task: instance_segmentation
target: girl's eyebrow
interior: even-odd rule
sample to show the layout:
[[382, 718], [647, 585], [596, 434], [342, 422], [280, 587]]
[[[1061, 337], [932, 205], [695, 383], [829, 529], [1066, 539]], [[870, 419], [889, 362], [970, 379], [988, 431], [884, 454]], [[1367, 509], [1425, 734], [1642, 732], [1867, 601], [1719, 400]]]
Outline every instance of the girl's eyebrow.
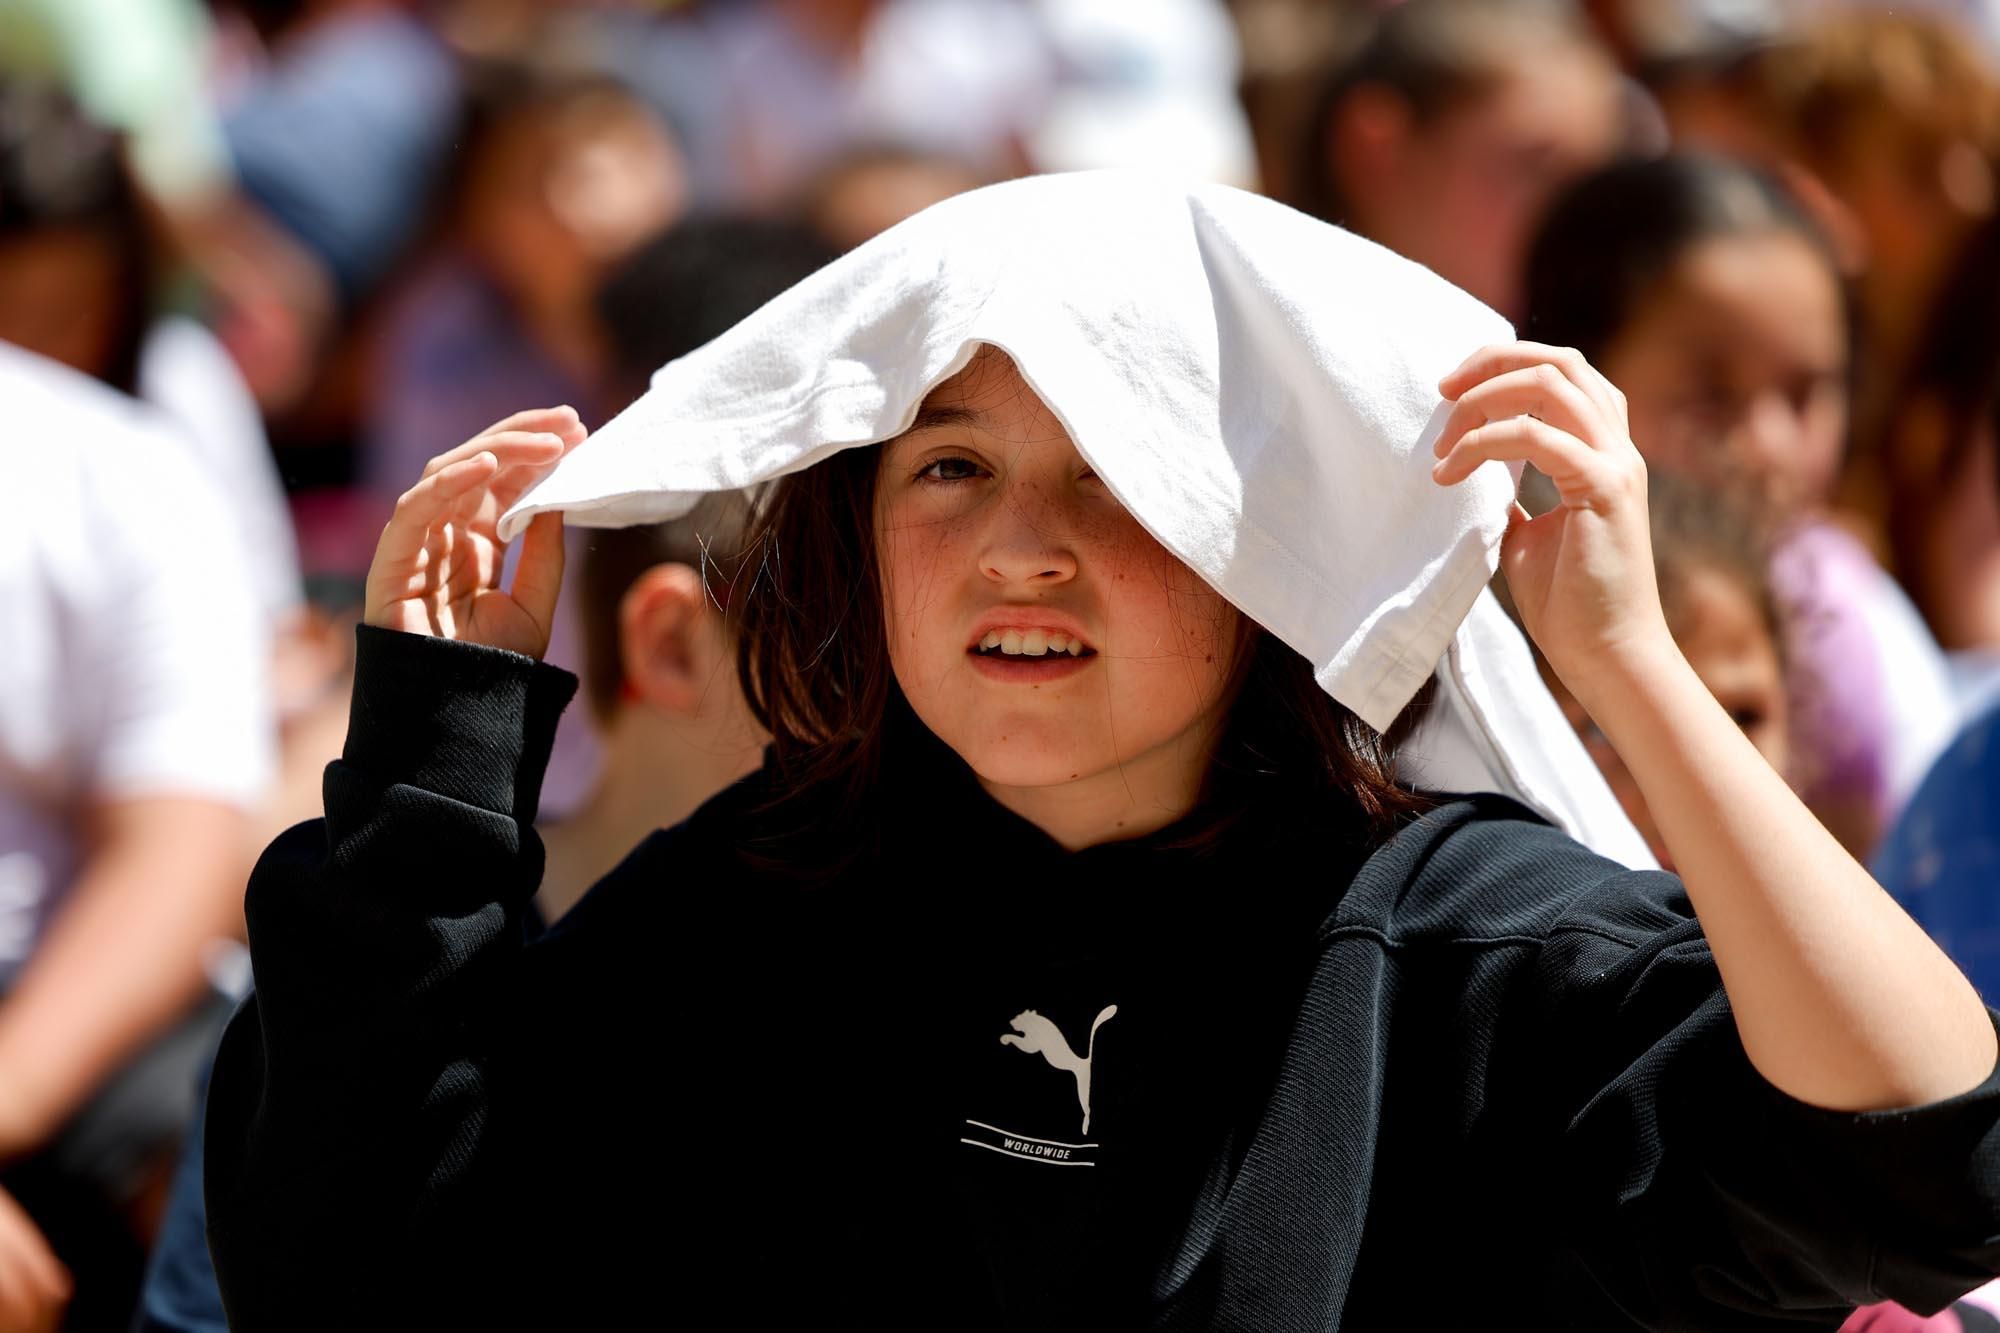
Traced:
[[984, 415], [969, 408], [954, 406], [935, 406], [926, 403], [918, 411], [907, 434], [929, 429], [953, 426], [978, 426], [984, 424]]

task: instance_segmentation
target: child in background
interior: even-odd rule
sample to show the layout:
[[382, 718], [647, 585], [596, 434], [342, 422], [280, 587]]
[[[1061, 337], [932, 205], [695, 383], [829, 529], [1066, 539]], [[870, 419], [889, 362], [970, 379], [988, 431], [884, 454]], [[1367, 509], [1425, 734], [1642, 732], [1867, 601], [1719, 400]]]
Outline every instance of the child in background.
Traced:
[[[1753, 515], [1725, 494], [1657, 469], [1647, 481], [1655, 570], [1670, 631], [1695, 673], [1774, 769], [1786, 772], [1792, 736], [1784, 681], [1782, 614], [1769, 585], [1767, 547]], [[1634, 780], [1601, 731], [1538, 654], [1537, 663], [1543, 677], [1662, 867], [1673, 870], [1673, 859]]]
[[1887, 443], [1881, 462], [1888, 493], [1888, 539], [1896, 570], [1952, 658], [1963, 700], [1975, 706], [1981, 683], [1990, 683], [2000, 669], [2000, 452], [1995, 433], [2000, 414], [2000, 302], [2000, 213], [1993, 215], [1970, 243], [1918, 346], [1912, 369], [1899, 394], [1899, 410], [1887, 424]]
[[1926, 325], [1941, 302], [1950, 299], [1960, 254], [2000, 204], [1993, 153], [2000, 148], [2000, 83], [1989, 47], [1949, 5], [1830, 5], [1798, 7], [1794, 24], [1718, 71], [1659, 88], [1676, 144], [1743, 157], [1778, 171], [1828, 230], [1854, 283], [1857, 322], [1867, 354], [1855, 376], [1853, 447], [1844, 465], [1840, 501], [1875, 528], [1905, 496], [1890, 468], [1905, 380], [1922, 354]]
[[[578, 594], [583, 690], [599, 744], [600, 764], [591, 788], [573, 813], [542, 828], [548, 860], [536, 907], [552, 923], [648, 834], [678, 823], [717, 791], [759, 766], [767, 736], [749, 712], [736, 675], [730, 609], [752, 522], [752, 500], [745, 492], [723, 492], [708, 497], [683, 517], [656, 524], [583, 533]], [[595, 302], [622, 400], [639, 396], [653, 370], [706, 343], [833, 257], [816, 231], [799, 224], [724, 216], [684, 220], [637, 249], [607, 277]]]
[[1578, 182], [1555, 203], [1529, 254], [1527, 328], [1533, 337], [1578, 348], [1627, 395], [1634, 441], [1651, 464], [1752, 496], [1775, 531], [1773, 583], [1788, 614], [1794, 784], [1815, 813], [1851, 849], [1865, 856], [1951, 733], [1956, 711], [1942, 655], [1906, 597], [1859, 543], [1827, 517], [1846, 437], [1850, 350], [1840, 277], [1815, 228], [1775, 183], [1750, 168], [1722, 159], [1682, 156], [1614, 165]]
[[1384, 9], [1356, 50], [1327, 73], [1303, 135], [1298, 206], [1410, 257], [1509, 316], [1519, 315], [1522, 259], [1536, 219], [1563, 184], [1613, 157], [1628, 134], [1622, 88], [1616, 68], [1572, 7], [1557, 0], [1414, 0]]

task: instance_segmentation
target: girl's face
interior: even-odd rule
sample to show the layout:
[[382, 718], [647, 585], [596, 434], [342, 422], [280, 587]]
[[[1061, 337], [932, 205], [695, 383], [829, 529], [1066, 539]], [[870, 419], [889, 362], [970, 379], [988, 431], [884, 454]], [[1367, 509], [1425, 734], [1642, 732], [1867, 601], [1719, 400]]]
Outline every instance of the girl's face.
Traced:
[[[1787, 703], [1781, 660], [1767, 621], [1750, 594], [1737, 579], [1712, 568], [1697, 566], [1685, 570], [1677, 587], [1670, 622], [1676, 642], [1699, 679], [1777, 772], [1786, 772], [1790, 757]], [[1665, 868], [1675, 868], [1634, 778], [1590, 718], [1558, 682], [1551, 681], [1551, 688], [1629, 816]]]
[[1198, 793], [1221, 714], [1238, 638], [1239, 614], [1143, 530], [1078, 454], [1061, 424], [1003, 355], [988, 347], [963, 372], [932, 392], [911, 431], [882, 446], [874, 508], [890, 658], [897, 680], [919, 718], [971, 766], [994, 797], [1072, 848], [1147, 833], [1187, 813]]
[[1826, 502], [1836, 481], [1846, 429], [1848, 348], [1840, 290], [1828, 263], [1810, 243], [1789, 232], [1713, 238], [1690, 249], [1638, 307], [1633, 318], [1601, 356], [1600, 367], [1628, 396], [1633, 440], [1651, 462], [1686, 474], [1729, 480], [1747, 478], [1761, 487], [1776, 512], [1788, 514]]

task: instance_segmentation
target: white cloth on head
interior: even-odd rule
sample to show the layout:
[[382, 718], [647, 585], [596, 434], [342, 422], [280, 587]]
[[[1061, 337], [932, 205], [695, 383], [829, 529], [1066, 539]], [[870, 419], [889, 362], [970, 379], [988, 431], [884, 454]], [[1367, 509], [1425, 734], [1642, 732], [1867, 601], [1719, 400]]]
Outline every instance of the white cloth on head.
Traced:
[[1260, 197], [1224, 186], [1116, 171], [1027, 178], [958, 196], [917, 214], [792, 288], [720, 338], [658, 371], [648, 392], [579, 448], [502, 519], [509, 538], [547, 509], [583, 526], [619, 526], [676, 517], [702, 492], [750, 486], [905, 431], [927, 393], [989, 343], [1008, 354], [1112, 492], [1154, 537], [1236, 606], [1311, 661], [1322, 687], [1372, 726], [1385, 730], [1434, 672], [1441, 682], [1435, 712], [1409, 759], [1432, 786], [1510, 793], [1614, 859], [1645, 866], [1651, 859], [1536, 674], [1526, 646], [1486, 593], [1515, 489], [1515, 474], [1496, 463], [1451, 489], [1430, 480], [1431, 446], [1447, 415], [1436, 383], [1477, 347], [1512, 337], [1501, 317], [1424, 269], [1358, 237]]

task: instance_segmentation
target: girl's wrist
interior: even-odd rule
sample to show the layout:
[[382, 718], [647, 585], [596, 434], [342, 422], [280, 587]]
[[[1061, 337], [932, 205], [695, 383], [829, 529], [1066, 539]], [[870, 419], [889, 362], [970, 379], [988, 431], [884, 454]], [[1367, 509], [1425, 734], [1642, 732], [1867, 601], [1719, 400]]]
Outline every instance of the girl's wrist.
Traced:
[[1586, 662], [1570, 667], [1554, 663], [1558, 676], [1598, 727], [1611, 737], [1620, 719], [1639, 709], [1649, 713], [1670, 705], [1692, 684], [1696, 697], [1707, 700], [1710, 696], [1669, 634], [1663, 631], [1626, 644], [1610, 646], [1592, 654]]

